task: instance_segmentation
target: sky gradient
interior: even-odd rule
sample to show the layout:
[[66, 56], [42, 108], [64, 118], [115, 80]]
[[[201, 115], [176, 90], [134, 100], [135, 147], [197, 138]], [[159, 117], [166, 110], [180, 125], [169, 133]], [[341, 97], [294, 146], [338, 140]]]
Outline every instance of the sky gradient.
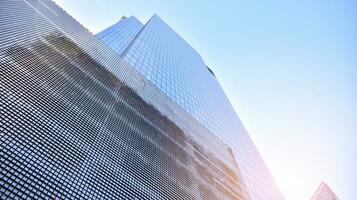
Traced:
[[200, 53], [208, 66], [213, 70], [267, 164], [281, 190], [288, 200], [309, 200], [321, 181], [325, 181], [342, 200], [357, 200], [356, 180], [357, 175], [357, 2], [345, 0], [305, 0], [287, 1], [279, 0], [263, 1], [253, 0], [249, 1], [225, 0], [214, 3], [202, 0], [192, 1], [179, 1], [155, 0], [150, 1], [130, 0], [54, 0], [94, 34], [117, 22], [124, 15], [128, 16], [135, 15], [144, 24], [155, 12]]

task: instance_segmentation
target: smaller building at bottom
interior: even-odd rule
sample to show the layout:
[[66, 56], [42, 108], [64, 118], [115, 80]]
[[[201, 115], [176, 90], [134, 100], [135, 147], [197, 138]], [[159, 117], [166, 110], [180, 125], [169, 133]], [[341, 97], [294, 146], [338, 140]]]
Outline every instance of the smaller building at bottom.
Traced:
[[339, 199], [336, 195], [330, 188], [326, 183], [322, 182], [316, 191], [311, 199], [312, 200], [339, 200]]

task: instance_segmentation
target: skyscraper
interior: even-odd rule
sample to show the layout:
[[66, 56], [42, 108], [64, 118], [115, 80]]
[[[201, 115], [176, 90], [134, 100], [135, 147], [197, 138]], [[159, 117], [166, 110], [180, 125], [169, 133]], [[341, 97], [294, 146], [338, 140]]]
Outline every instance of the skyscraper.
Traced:
[[322, 182], [316, 191], [311, 199], [312, 200], [338, 200], [338, 198], [326, 183]]
[[[197, 120], [176, 104], [150, 81], [124, 60], [114, 51], [105, 45], [53, 2], [49, 0], [1, 0], [0, 5], [0, 194], [1, 199], [248, 199], [244, 180], [231, 148], [219, 139]], [[128, 38], [124, 46], [132, 43], [132, 35], [137, 35], [137, 29], [133, 28], [121, 34]], [[141, 24], [134, 20], [128, 27]], [[123, 19], [120, 23], [124, 26], [127, 19]]]
[[[211, 132], [219, 138], [233, 150], [234, 157], [237, 161], [251, 199], [257, 200], [268, 199], [284, 199], [259, 153], [256, 148], [218, 82], [213, 72], [208, 68], [199, 54], [182, 38], [160, 18], [155, 14], [145, 25], [141, 24], [135, 17], [124, 18], [116, 24], [97, 34], [97, 37], [110, 47], [137, 71], [143, 75], [174, 102]], [[129, 30], [130, 34], [124, 34], [125, 30]]]

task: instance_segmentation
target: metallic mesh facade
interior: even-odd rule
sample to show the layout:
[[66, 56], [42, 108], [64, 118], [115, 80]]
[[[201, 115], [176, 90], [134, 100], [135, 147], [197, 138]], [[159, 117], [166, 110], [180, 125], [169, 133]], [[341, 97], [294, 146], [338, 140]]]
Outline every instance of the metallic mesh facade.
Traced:
[[126, 38], [117, 37], [114, 39], [104, 36], [114, 34], [127, 28], [118, 24], [112, 26], [97, 35], [103, 42], [119, 54], [125, 60], [177, 104], [233, 149], [234, 155], [239, 164], [242, 175], [244, 178], [251, 199], [261, 200], [262, 199], [284, 199], [264, 162], [233, 108], [215, 77], [207, 67], [199, 54], [183, 39], [162, 20], [155, 14], [143, 27], [124, 50], [116, 51], [116, 45], [124, 42]]
[[[179, 117], [179, 109], [173, 113], [160, 111], [146, 100], [157, 98], [161, 101], [155, 105], [162, 105], [168, 105], [171, 111], [177, 109], [154, 86], [138, 73], [132, 70], [130, 66], [53, 2], [48, 0], [2, 0], [0, 6], [0, 198], [5, 199], [134, 199], [247, 199], [246, 193], [239, 169], [229, 148], [212, 136], [204, 137], [211, 134], [183, 113]], [[190, 132], [181, 128], [193, 126], [191, 130], [199, 130]], [[202, 140], [196, 140], [197, 134], [202, 134]], [[213, 152], [208, 146], [217, 146]], [[213, 145], [202, 143], [203, 139]], [[172, 118], [179, 119], [176, 123]], [[185, 120], [190, 121], [187, 125]]]

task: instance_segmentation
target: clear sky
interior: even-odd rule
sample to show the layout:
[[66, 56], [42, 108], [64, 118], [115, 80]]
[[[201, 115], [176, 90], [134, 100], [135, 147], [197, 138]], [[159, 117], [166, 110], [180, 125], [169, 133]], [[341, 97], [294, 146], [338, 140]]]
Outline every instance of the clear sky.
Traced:
[[205, 0], [179, 0], [175, 1], [165, 0], [55, 0], [59, 5], [91, 31], [96, 33], [118, 21], [122, 15], [130, 16], [134, 15], [144, 23], [155, 13], [163, 19], [201, 54], [207, 64], [215, 73], [266, 162], [286, 198], [293, 200], [309, 200], [321, 181], [326, 182], [342, 200], [357, 200], [357, 1], [341, 0], [274, 0], [266, 1], [252, 0], [248, 1], [234, 0], [209, 1]]

